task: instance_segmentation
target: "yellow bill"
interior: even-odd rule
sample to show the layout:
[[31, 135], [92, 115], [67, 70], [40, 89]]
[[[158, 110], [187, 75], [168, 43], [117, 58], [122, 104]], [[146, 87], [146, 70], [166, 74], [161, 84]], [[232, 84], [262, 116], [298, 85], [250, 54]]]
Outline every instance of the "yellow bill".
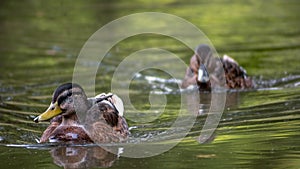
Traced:
[[55, 103], [51, 103], [47, 110], [43, 113], [34, 119], [34, 122], [38, 123], [38, 122], [47, 120], [60, 114], [62, 111], [58, 105], [56, 101]]

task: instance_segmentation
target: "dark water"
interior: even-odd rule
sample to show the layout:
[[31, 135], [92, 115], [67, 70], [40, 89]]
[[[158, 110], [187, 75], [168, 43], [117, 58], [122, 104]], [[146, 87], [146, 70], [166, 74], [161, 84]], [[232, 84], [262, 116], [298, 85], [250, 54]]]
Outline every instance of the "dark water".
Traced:
[[[48, 2], [30, 1], [25, 2], [5, 1], [0, 2], [0, 105], [0, 168], [61, 168], [60, 166], [67, 168], [77, 167], [94, 168], [101, 167], [124, 168], [300, 168], [300, 79], [299, 62], [300, 44], [299, 13], [300, 5], [299, 1], [181, 1], [154, 1], [142, 3], [138, 1], [99, 1], [77, 2], [61, 0]], [[111, 146], [108, 152], [94, 145], [86, 146], [73, 146], [41, 145], [36, 143], [36, 139], [40, 137], [48, 123], [34, 124], [33, 118], [45, 110], [50, 101], [53, 90], [61, 83], [71, 81], [75, 61], [85, 41], [96, 31], [110, 21], [129, 14], [147, 11], [164, 12], [176, 15], [189, 21], [201, 29], [212, 42], [220, 55], [227, 54], [235, 58], [247, 71], [249, 75], [253, 76], [258, 85], [257, 89], [246, 91], [228, 91], [227, 96], [226, 107], [216, 132], [205, 144], [198, 144], [197, 139], [207, 116], [205, 114], [199, 116], [189, 134], [176, 146], [167, 152], [147, 158], [132, 158], [122, 157], [122, 150]], [[148, 94], [158, 89], [164, 93], [169, 101], [164, 113], [159, 119], [145, 123], [128, 122], [133, 127], [132, 132], [133, 137], [146, 139], [156, 137], [166, 129], [177, 117], [177, 111], [180, 105], [180, 93], [175, 85], [161, 80], [170, 77], [157, 70], [141, 71], [141, 77], [136, 79], [130, 87], [131, 99], [136, 108], [141, 110], [149, 108]], [[193, 52], [181, 43], [171, 38], [148, 34], [127, 38], [112, 48], [101, 64], [96, 79], [96, 93], [110, 91], [110, 80], [116, 67], [128, 55], [138, 50], [151, 47], [158, 47], [171, 51], [188, 63]], [[209, 94], [202, 94], [200, 107], [204, 113], [209, 109]]]

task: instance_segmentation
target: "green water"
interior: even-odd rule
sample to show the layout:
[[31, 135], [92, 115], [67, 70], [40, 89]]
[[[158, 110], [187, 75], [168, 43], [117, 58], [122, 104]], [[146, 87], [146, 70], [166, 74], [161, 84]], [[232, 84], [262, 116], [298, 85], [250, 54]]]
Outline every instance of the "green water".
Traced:
[[[23, 2], [19, 1], [0, 1], [0, 8], [0, 145], [0, 168], [58, 168], [67, 163], [69, 168], [76, 166], [74, 163], [84, 157], [90, 161], [80, 164], [88, 168], [108, 167], [115, 168], [252, 168], [300, 168], [300, 162], [300, 103], [300, 72], [299, 68], [300, 38], [300, 4], [297, 0], [277, 1], [198, 1], [194, 0], [186, 1], [161, 0], [157, 1], [66, 1], [32, 1]], [[259, 89], [247, 91], [233, 91], [228, 93], [226, 107], [218, 127], [212, 138], [205, 144], [200, 144], [196, 141], [206, 117], [205, 115], [199, 116], [189, 134], [176, 146], [167, 152], [149, 158], [127, 158], [106, 152], [97, 147], [59, 147], [51, 145], [38, 145], [35, 139], [40, 137], [48, 123], [34, 124], [33, 118], [45, 110], [49, 104], [53, 90], [61, 83], [72, 81], [73, 68], [77, 57], [86, 40], [97, 30], [114, 19], [134, 13], [148, 11], [169, 13], [183, 18], [200, 28], [211, 41], [220, 55], [226, 54], [235, 58], [257, 82]], [[142, 110], [149, 108], [148, 94], [155, 89], [165, 90], [167, 86], [175, 92], [165, 94], [169, 101], [164, 114], [158, 119], [144, 124], [129, 121], [129, 125], [135, 127], [132, 132], [133, 137], [141, 138], [154, 137], [163, 131], [176, 118], [180, 104], [180, 92], [171, 84], [161, 82], [151, 83], [145, 77], [151, 77], [167, 79], [168, 76], [157, 70], [141, 71], [142, 77], [131, 85], [130, 90], [135, 107]], [[172, 51], [187, 64], [193, 52], [180, 42], [172, 38], [158, 35], [147, 34], [127, 38], [112, 48], [99, 67], [96, 79], [96, 93], [110, 91], [111, 78], [117, 65], [131, 53], [146, 48], [157, 47]], [[208, 110], [209, 105], [203, 103], [204, 111]]]

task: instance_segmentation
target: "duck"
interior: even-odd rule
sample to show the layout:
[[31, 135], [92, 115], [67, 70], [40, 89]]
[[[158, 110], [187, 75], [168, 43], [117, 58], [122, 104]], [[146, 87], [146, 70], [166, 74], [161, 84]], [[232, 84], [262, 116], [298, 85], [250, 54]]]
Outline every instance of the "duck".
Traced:
[[43, 133], [38, 143], [53, 142], [64, 142], [87, 143], [102, 143], [121, 142], [126, 140], [130, 134], [126, 120], [123, 116], [124, 111], [123, 102], [117, 95], [110, 93], [103, 93], [88, 99], [83, 89], [79, 84], [73, 83], [64, 83], [56, 88], [52, 96], [52, 100], [49, 107], [45, 112], [34, 118], [34, 122], [38, 123], [39, 122], [50, 120], [50, 124]]
[[221, 58], [214, 57], [212, 49], [206, 44], [201, 44], [196, 47], [193, 57], [191, 57], [189, 66], [186, 71], [185, 76], [182, 81], [181, 88], [186, 88], [192, 85], [198, 87], [200, 91], [209, 91], [213, 88], [219, 87], [223, 87], [227, 89], [247, 89], [252, 88], [255, 86], [254, 82], [251, 77], [248, 76], [246, 70], [242, 67], [232, 58], [227, 55], [225, 55]]

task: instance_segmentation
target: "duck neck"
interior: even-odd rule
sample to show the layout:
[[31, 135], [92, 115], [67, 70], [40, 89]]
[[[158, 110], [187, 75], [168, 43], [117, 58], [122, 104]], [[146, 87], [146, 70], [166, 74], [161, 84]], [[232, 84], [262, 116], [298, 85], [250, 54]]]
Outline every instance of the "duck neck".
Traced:
[[75, 125], [79, 124], [79, 121], [77, 116], [76, 113], [71, 113], [73, 114], [65, 115], [63, 116], [62, 121], [62, 125], [73, 125], [77, 124]]

